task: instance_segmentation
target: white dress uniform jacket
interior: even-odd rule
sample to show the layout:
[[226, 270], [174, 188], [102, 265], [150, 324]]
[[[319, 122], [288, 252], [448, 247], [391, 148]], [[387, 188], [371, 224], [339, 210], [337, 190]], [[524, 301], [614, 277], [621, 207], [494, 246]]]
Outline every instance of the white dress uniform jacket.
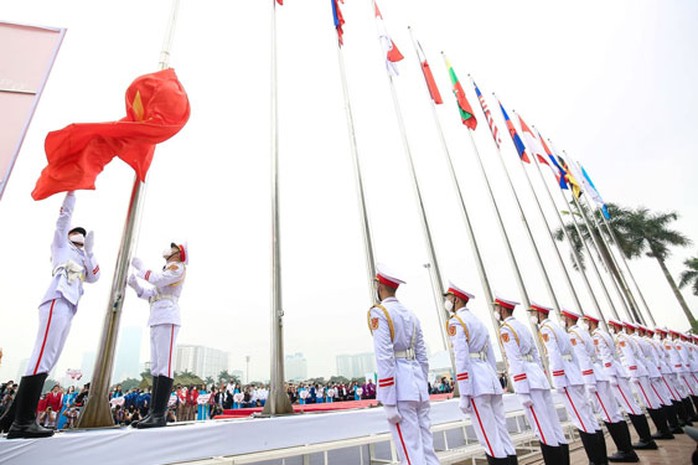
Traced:
[[429, 400], [428, 387], [428, 360], [420, 323], [416, 316], [406, 308], [396, 299], [391, 297], [383, 300], [381, 306], [387, 311], [387, 315], [380, 307], [374, 307], [369, 311], [370, 325], [373, 335], [378, 377], [377, 400], [384, 405], [396, 405], [397, 401], [416, 401], [420, 402]]
[[579, 363], [583, 378], [586, 385], [595, 385], [597, 381], [608, 381], [608, 375], [604, 372], [603, 367], [596, 354], [594, 342], [590, 334], [579, 326], [575, 324], [568, 329], [571, 344]]
[[570, 386], [584, 385], [584, 381], [581, 374], [576, 356], [573, 350], [569, 335], [561, 328], [547, 318], [540, 323], [540, 332], [545, 346], [549, 361], [549, 368], [551, 371], [553, 384], [557, 390]]
[[531, 332], [520, 322], [513, 317], [508, 317], [500, 326], [500, 336], [506, 353], [509, 372], [514, 384], [514, 389], [517, 394], [529, 394], [531, 389], [550, 390], [550, 385], [542, 367], [542, 363]]
[[68, 239], [68, 233], [71, 228], [72, 216], [76, 200], [72, 193], [65, 196], [60, 212], [51, 246], [51, 256], [53, 272], [53, 279], [40, 304], [42, 304], [57, 298], [62, 298], [77, 307], [80, 298], [83, 294], [83, 280], [91, 283], [96, 282], [100, 275], [100, 270], [93, 255], [74, 246]]
[[608, 332], [604, 331], [600, 328], [596, 328], [592, 334], [597, 355], [603, 365], [605, 374], [612, 383], [618, 378], [628, 379], [629, 377], [620, 359], [613, 337]]
[[149, 326], [153, 326], [165, 324], [173, 324], [181, 327], [181, 318], [178, 300], [181, 294], [186, 273], [186, 265], [180, 262], [168, 262], [162, 271], [143, 270], [138, 272], [138, 276], [153, 286], [143, 287], [136, 281], [134, 287], [138, 296], [150, 302], [150, 309]]

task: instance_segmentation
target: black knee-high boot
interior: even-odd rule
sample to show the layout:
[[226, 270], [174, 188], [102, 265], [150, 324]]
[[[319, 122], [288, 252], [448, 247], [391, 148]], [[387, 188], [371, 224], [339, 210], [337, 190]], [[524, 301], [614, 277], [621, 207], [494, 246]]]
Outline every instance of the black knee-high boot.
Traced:
[[669, 426], [670, 430], [673, 434], [681, 434], [684, 432], [680, 425], [679, 426], [679, 421], [676, 408], [673, 403], [669, 403], [669, 405], [663, 405], [662, 408], [665, 412]]
[[167, 409], [173, 383], [174, 379], [163, 376], [159, 376], [159, 380], [157, 382], [157, 389], [155, 390], [151, 399], [153, 410], [149, 418], [142, 421], [135, 426], [140, 429], [145, 428], [161, 427], [166, 425], [167, 421]]
[[682, 401], [678, 401], [672, 400], [672, 403], [676, 409], [679, 420], [679, 426], [693, 426], [689, 415]]
[[639, 441], [631, 446], [638, 450], [654, 450], [658, 448], [657, 444], [652, 438], [648, 422], [645, 415], [641, 415], [629, 414], [632, 423], [639, 437]]
[[623, 420], [616, 423], [605, 423], [614, 442], [618, 451], [608, 457], [608, 462], [638, 462], [639, 458], [633, 449], [630, 433], [627, 423]]
[[43, 372], [42, 374], [27, 376], [22, 377], [15, 399], [16, 409], [15, 417], [7, 435], [7, 439], [24, 438], [33, 438], [48, 437], [53, 435], [55, 431], [43, 427], [38, 424], [36, 420], [36, 410], [43, 386], [48, 374]]
[[666, 416], [663, 410], [659, 409], [648, 409], [647, 410], [651, 418], [657, 429], [656, 433], [652, 435], [652, 439], [667, 440], [674, 439], [674, 436], [671, 432], [669, 428]]

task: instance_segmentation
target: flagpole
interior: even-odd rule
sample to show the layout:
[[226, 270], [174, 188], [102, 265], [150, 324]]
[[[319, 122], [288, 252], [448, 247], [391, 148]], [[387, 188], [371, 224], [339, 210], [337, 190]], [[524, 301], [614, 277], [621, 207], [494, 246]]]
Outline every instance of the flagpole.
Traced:
[[367, 209], [363, 183], [362, 173], [358, 151], [358, 146], [356, 141], [355, 128], [346, 75], [345, 66], [342, 47], [338, 40], [337, 45], [337, 52], [340, 70], [346, 117], [349, 135], [351, 154], [354, 167], [355, 178], [359, 201], [360, 213], [364, 244], [364, 249], [366, 264], [367, 279], [370, 305], [374, 303], [376, 299], [373, 290], [373, 282], [376, 276], [375, 261], [370, 224]]
[[[608, 233], [611, 244], [615, 246], [615, 248], [620, 256], [626, 270], [632, 281], [634, 286], [642, 301], [647, 316], [653, 325], [656, 325], [655, 320], [640, 288], [637, 283], [631, 269], [621, 248], [616, 233], [611, 227], [603, 211], [597, 202], [586, 201], [590, 207], [594, 207], [593, 211], [600, 213], [601, 221], [596, 223], [599, 228], [601, 223], [605, 226]], [[582, 172], [583, 180], [589, 184], [589, 189], [592, 189], [599, 195], [595, 187], [579, 162], [575, 161], [577, 168]], [[625, 281], [625, 285], [632, 298], [635, 309], [640, 313], [640, 308], [633, 292], [628, 283], [627, 278], [623, 275]], [[597, 218], [595, 212], [593, 217]]]
[[[573, 243], [558, 209], [549, 187], [546, 182], [539, 164], [534, 160], [540, 180], [544, 187], [558, 219], [561, 229], [568, 244], [570, 246], [572, 259], [576, 267], [582, 276], [585, 287], [594, 305], [603, 324], [606, 325], [606, 320], [602, 312], [600, 304], [590, 283], [584, 267], [582, 265]], [[596, 265], [586, 242], [582, 240], [581, 241], [590, 257], [591, 262], [598, 278], [598, 280], [603, 289], [615, 319], [619, 318], [615, 308], [601, 277], [601, 275]], [[573, 215], [574, 226], [581, 239], [581, 235], [574, 216]], [[564, 203], [567, 203], [561, 191], [560, 192]]]
[[[487, 298], [490, 309], [490, 318], [495, 330], [499, 328], [499, 323], [494, 316], [494, 301], [495, 297], [490, 285], [482, 257], [477, 242], [472, 224], [466, 206], [463, 194], [453, 165], [452, 158], [443, 131], [434, 101], [430, 98], [430, 104], [434, 120], [443, 150], [445, 154], [451, 177], [459, 199], [469, 241], [475, 259], [479, 277]], [[413, 35], [411, 27], [408, 27], [417, 58], [420, 59], [418, 44]], [[497, 339], [503, 359], [506, 364], [506, 354], [500, 338]]]
[[[644, 317], [639, 311], [639, 307], [625, 279], [623, 272], [616, 259], [613, 250], [602, 233], [602, 228], [596, 217], [595, 210], [590, 202], [586, 199], [586, 206], [590, 211], [595, 226], [599, 232], [599, 235], [609, 253], [613, 265], [618, 272], [619, 285], [622, 292], [626, 299], [629, 313], [639, 323], [646, 324]], [[621, 256], [623, 252], [619, 249]]]
[[271, 179], [272, 200], [271, 204], [272, 216], [272, 271], [271, 284], [272, 288], [271, 311], [271, 359], [270, 390], [262, 413], [272, 415], [292, 413], [293, 408], [284, 387], [283, 319], [281, 275], [279, 197], [279, 178], [278, 107], [277, 58], [276, 14], [277, 0], [268, 0], [272, 3], [271, 22], [271, 141]]
[[602, 213], [602, 219], [617, 249], [619, 250], [621, 258], [627, 269], [629, 275], [645, 308], [647, 314], [653, 326], [656, 326], [656, 322], [642, 292], [626, 259], [620, 248], [618, 240], [614, 230], [611, 228], [609, 223]]
[[[639, 312], [637, 304], [628, 287], [621, 270], [616, 260], [613, 252], [606, 239], [594, 213], [594, 209], [589, 202], [585, 199], [581, 202], [586, 202], [586, 206], [592, 214], [593, 223], [597, 230], [600, 239], [608, 253], [610, 262], [609, 265], [611, 277], [625, 307], [629, 318], [632, 320], [645, 324], [644, 318]], [[579, 199], [575, 199], [578, 204], [578, 208], [583, 211], [587, 220], [589, 219]], [[563, 151], [568, 162], [568, 167], [573, 166], [569, 164], [574, 162], [567, 156], [567, 152]], [[617, 275], [612, 272], [615, 267]]]
[[[124, 299], [127, 276], [132, 255], [137, 240], [142, 206], [145, 197], [146, 185], [135, 176], [115, 268], [99, 349], [90, 386], [90, 395], [78, 421], [78, 428], [114, 427], [114, 422], [108, 399], [112, 370]], [[159, 59], [159, 66], [160, 70], [168, 68], [170, 55], [174, 34], [179, 6], [179, 0], [172, 0], [165, 37]]]
[[536, 257], [539, 268], [544, 280], [548, 294], [552, 301], [555, 312], [559, 315], [561, 306], [554, 291], [548, 274], [539, 251], [518, 196], [515, 189], [508, 170], [505, 163], [499, 147], [497, 147], [497, 152], [499, 160], [518, 208], [521, 219], [527, 233], [527, 236]]
[[[534, 198], [540, 215], [543, 220], [547, 233], [556, 255], [559, 264], [563, 271], [568, 288], [576, 304], [579, 311], [584, 315], [584, 310], [569, 273], [563, 259], [551, 230], [537, 194], [534, 188], [527, 170], [522, 159], [520, 162], [521, 167]], [[531, 163], [538, 165], [534, 154], [531, 152]], [[554, 202], [548, 190], [548, 196], [554, 207]], [[562, 221], [558, 213], [558, 218], [562, 226]], [[516, 111], [512, 111], [512, 114], [516, 115]], [[556, 214], [558, 209], [554, 208]]]

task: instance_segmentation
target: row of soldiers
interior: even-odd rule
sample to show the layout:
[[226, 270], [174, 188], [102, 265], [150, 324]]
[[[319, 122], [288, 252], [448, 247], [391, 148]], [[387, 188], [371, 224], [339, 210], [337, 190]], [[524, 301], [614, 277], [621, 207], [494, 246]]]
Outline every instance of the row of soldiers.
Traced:
[[[598, 318], [565, 310], [559, 314], [562, 326], [550, 319], [551, 308], [533, 302], [527, 310], [536, 334], [512, 315], [519, 303], [498, 296], [492, 306], [495, 317], [500, 323], [498, 330], [515, 393], [539, 442], [544, 462], [548, 465], [570, 464], [569, 447], [553, 401], [552, 388], [561, 396], [570, 420], [577, 429], [590, 465], [603, 465], [609, 462], [639, 462], [636, 450], [658, 449], [657, 440], [670, 440], [683, 431], [682, 427], [697, 422], [698, 390], [698, 337], [660, 328], [654, 330], [638, 324], [609, 320], [606, 329]], [[438, 465], [430, 429], [428, 394], [426, 390], [428, 363], [419, 320], [395, 298], [396, 289], [405, 282], [386, 267], [379, 265], [375, 281], [378, 304], [369, 310], [368, 321], [373, 337], [379, 380], [377, 398], [383, 405], [402, 464]], [[455, 357], [456, 379], [460, 393], [459, 408], [469, 417], [489, 464], [514, 465], [518, 463], [515, 448], [507, 429], [502, 388], [498, 378], [493, 345], [487, 328], [466, 306], [475, 297], [463, 287], [450, 282], [443, 306], [451, 316], [447, 325]], [[597, 418], [601, 418], [618, 450], [610, 456], [607, 452], [604, 433]], [[627, 415], [640, 440], [634, 445], [623, 413]], [[645, 409], [657, 431], [652, 435]], [[537, 339], [546, 360], [545, 365], [537, 346]]]

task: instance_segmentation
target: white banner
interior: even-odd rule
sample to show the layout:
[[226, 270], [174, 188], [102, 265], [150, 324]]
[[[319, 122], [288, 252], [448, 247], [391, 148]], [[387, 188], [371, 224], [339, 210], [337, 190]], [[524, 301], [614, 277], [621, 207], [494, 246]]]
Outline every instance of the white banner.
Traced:
[[28, 26], [0, 21], [0, 85], [0, 157], [0, 198], [1, 198], [15, 162], [25, 135], [39, 100], [65, 33], [66, 29]]

